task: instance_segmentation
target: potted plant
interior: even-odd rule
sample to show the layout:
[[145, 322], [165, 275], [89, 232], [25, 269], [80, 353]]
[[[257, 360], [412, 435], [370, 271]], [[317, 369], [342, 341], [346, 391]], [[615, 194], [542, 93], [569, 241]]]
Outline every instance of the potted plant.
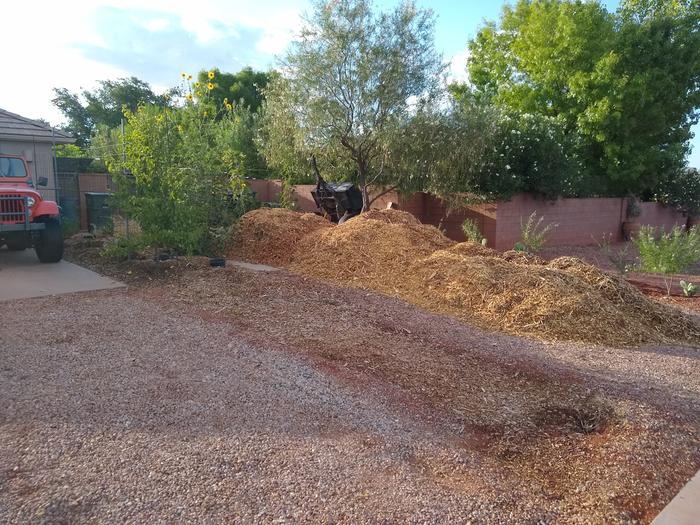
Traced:
[[641, 207], [636, 197], [629, 197], [627, 200], [626, 219], [622, 224], [622, 228], [623, 238], [626, 240], [631, 240], [640, 232], [640, 225], [638, 219], [641, 214]]

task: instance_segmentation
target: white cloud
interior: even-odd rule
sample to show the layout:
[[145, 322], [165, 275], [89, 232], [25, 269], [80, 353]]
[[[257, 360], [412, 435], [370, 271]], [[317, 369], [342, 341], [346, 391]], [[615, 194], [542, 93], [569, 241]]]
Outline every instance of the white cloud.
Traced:
[[465, 83], [469, 81], [469, 78], [467, 70], [467, 63], [470, 53], [468, 47], [456, 54], [451, 58], [448, 73], [448, 82], [454, 82]]
[[[3, 20], [10, 22], [3, 25], [0, 43], [5, 50], [2, 61], [3, 77], [0, 87], [0, 107], [33, 118], [43, 118], [58, 124], [62, 117], [51, 103], [53, 87], [65, 87], [71, 90], [93, 89], [99, 80], [117, 78], [134, 74], [156, 86], [169, 85], [163, 74], [167, 70], [167, 78], [177, 79], [185, 63], [194, 68], [218, 66], [224, 69], [246, 63], [258, 68], [274, 66], [274, 55], [282, 52], [300, 26], [300, 16], [308, 0], [270, 0], [254, 2], [242, 0], [74, 0], [69, 6], [55, 2], [26, 0], [3, 3]], [[176, 31], [174, 26], [189, 33], [182, 43], [182, 49], [162, 49], [162, 59], [153, 64], [139, 63], [130, 64], [123, 57], [125, 49], [112, 49], [116, 44], [136, 53], [145, 51], [140, 58], [151, 59], [159, 54], [157, 49], [147, 49], [150, 37]], [[112, 26], [110, 35], [101, 30], [96, 22], [100, 14], [111, 9], [134, 14], [129, 27]], [[126, 41], [134, 27], [141, 27], [144, 32], [137, 42]], [[120, 61], [103, 59], [110, 51], [120, 56]], [[205, 53], [207, 49], [213, 49], [218, 45], [223, 47], [209, 57]], [[236, 48], [224, 47], [237, 36]], [[230, 57], [227, 63], [213, 63], [224, 56]], [[165, 42], [162, 37], [151, 42]], [[192, 46], [192, 37], [198, 45]]]

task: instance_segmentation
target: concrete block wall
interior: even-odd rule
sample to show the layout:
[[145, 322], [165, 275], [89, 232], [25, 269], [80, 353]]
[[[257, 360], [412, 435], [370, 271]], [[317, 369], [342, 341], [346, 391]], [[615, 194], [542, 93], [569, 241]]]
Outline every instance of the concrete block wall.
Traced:
[[615, 241], [621, 240], [621, 225], [625, 212], [624, 199], [614, 198], [594, 198], [546, 200], [528, 195], [522, 194], [514, 196], [511, 200], [497, 203], [497, 227], [495, 248], [501, 250], [511, 249], [520, 240], [521, 226], [534, 211], [538, 217], [543, 217], [542, 225], [549, 224], [557, 225], [548, 233], [548, 245], [590, 245], [599, 243], [605, 235]]

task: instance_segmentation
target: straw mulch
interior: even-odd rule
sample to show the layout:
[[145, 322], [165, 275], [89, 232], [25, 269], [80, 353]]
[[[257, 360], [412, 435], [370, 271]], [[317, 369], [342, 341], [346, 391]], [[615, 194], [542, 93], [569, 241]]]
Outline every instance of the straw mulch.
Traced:
[[[288, 212], [283, 222], [266, 217], [261, 221], [272, 244], [245, 251], [249, 257], [260, 262], [284, 261], [292, 271], [313, 276], [343, 285], [377, 291], [398, 297], [434, 312], [450, 315], [486, 328], [548, 340], [563, 340], [616, 345], [635, 345], [643, 343], [688, 343], [696, 345], [700, 342], [700, 324], [698, 320], [675, 308], [662, 305], [649, 299], [631, 285], [575, 258], [562, 258], [546, 263], [537, 257], [515, 252], [501, 253], [474, 243], [456, 243], [448, 239], [436, 228], [422, 224], [409, 214], [395, 210], [381, 210], [361, 215], [339, 226], [310, 226], [303, 215]], [[246, 215], [246, 231], [258, 231], [249, 223], [258, 221], [273, 210], [259, 210], [254, 216]], [[273, 234], [268, 231], [271, 224], [279, 230]], [[248, 243], [256, 240], [255, 236], [248, 235]], [[293, 241], [280, 239], [290, 236], [292, 230]], [[286, 224], [295, 219], [299, 226]]]
[[246, 213], [240, 220], [233, 234], [229, 257], [236, 258], [248, 261], [279, 266], [286, 266], [290, 263], [296, 245], [307, 235], [318, 230], [331, 228], [333, 224], [321, 217], [311, 213], [301, 213], [282, 208], [262, 208]]

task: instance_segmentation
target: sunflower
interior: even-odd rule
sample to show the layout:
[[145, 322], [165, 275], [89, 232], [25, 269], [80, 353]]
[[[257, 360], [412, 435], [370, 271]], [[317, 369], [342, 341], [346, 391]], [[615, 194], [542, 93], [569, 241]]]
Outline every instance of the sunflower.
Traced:
[[200, 86], [200, 82], [195, 82], [194, 85], [195, 88], [199, 88]]
[[186, 74], [187, 73], [183, 72], [182, 71], [181, 76], [183, 79], [186, 78]]
[[207, 85], [207, 89], [211, 91], [212, 90], [214, 89], [214, 84], [210, 82]]
[[233, 107], [232, 104], [228, 103], [226, 103], [225, 106], [227, 110], [232, 110]]
[[214, 71], [209, 71], [208, 73], [208, 77], [210, 80], [214, 78], [215, 76], [215, 75]]
[[187, 77], [187, 80], [192, 80], [192, 78], [193, 78], [191, 74], [190, 73]]
[[189, 93], [186, 95], [186, 99], [191, 102], [193, 99], [193, 97], [191, 93]]

